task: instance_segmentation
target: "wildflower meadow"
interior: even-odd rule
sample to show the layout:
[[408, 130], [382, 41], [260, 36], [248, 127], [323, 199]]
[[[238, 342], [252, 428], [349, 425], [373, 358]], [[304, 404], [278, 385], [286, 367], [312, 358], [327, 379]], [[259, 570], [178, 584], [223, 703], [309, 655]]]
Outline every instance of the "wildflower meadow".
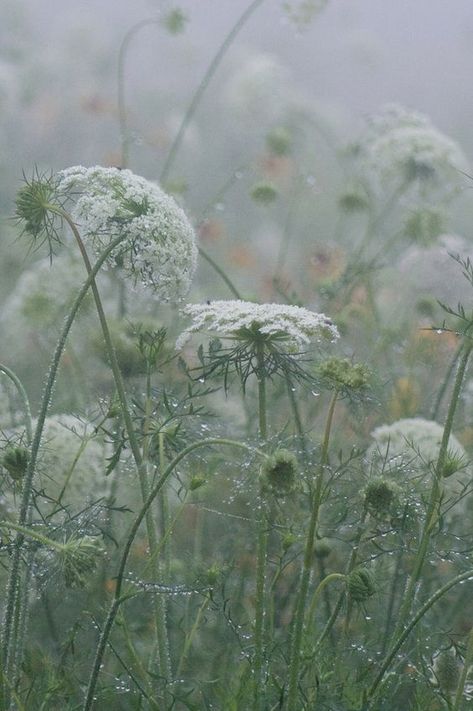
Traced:
[[[253, 23], [274, 23], [282, 41], [298, 43], [321, 32], [341, 0], [257, 0], [228, 4], [220, 34], [196, 72], [197, 34], [192, 21], [199, 2], [156, 2], [116, 35], [91, 31], [35, 55], [34, 25], [28, 25], [28, 4], [8, 2], [0, 10], [0, 134], [7, 145], [21, 144], [21, 165], [15, 148], [0, 149], [0, 532], [1, 640], [0, 711], [466, 711], [473, 707], [473, 323], [472, 144], [423, 110], [421, 101], [401, 102], [397, 95], [351, 114], [323, 101], [293, 76], [278, 54], [243, 42]], [[137, 72], [132, 57], [146, 37], [161, 54]], [[69, 18], [65, 3], [54, 20]]]

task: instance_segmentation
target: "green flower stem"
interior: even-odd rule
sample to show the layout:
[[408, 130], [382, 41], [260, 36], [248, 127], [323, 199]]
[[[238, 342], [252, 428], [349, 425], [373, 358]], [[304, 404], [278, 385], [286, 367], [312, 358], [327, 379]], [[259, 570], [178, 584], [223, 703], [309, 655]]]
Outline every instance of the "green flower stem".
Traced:
[[414, 564], [414, 569], [405, 592], [399, 613], [397, 625], [394, 634], [394, 640], [401, 634], [405, 623], [411, 612], [418, 583], [420, 579], [427, 554], [432, 533], [438, 518], [438, 507], [440, 502], [442, 473], [444, 466], [448, 448], [448, 444], [452, 429], [455, 412], [459, 397], [464, 376], [470, 355], [473, 348], [473, 342], [465, 342], [461, 358], [458, 367], [445, 424], [437, 462], [434, 473], [429, 503], [418, 549]]
[[307, 625], [308, 629], [311, 629], [315, 618], [315, 613], [317, 605], [318, 600], [321, 593], [329, 583], [335, 580], [344, 580], [346, 577], [346, 575], [341, 573], [331, 573], [324, 578], [319, 584], [315, 590], [313, 594], [311, 602], [307, 616]]
[[338, 390], [335, 390], [332, 396], [328, 411], [322, 447], [320, 464], [316, 474], [315, 490], [312, 499], [312, 508], [304, 555], [303, 566], [296, 605], [291, 643], [288, 694], [286, 707], [288, 711], [297, 711], [298, 706], [297, 697], [299, 677], [300, 658], [302, 642], [305, 611], [313, 562], [313, 555], [315, 538], [322, 497], [324, 472], [328, 459], [328, 453], [331, 429], [335, 407], [338, 397]]
[[204, 614], [210, 602], [210, 596], [208, 593], [204, 598], [204, 599], [198, 610], [195, 621], [191, 629], [186, 636], [182, 652], [177, 669], [177, 678], [180, 678], [190, 650], [196, 634], [200, 626]]
[[468, 634], [466, 653], [464, 660], [463, 667], [458, 684], [453, 704], [452, 711], [460, 711], [466, 681], [469, 670], [473, 661], [473, 627]]
[[452, 375], [463, 348], [463, 343], [460, 343], [453, 356], [441, 385], [438, 391], [437, 396], [431, 411], [430, 419], [437, 420], [442, 402], [448, 387]]
[[225, 439], [210, 438], [191, 444], [179, 453], [170, 463], [162, 474], [153, 488], [132, 525], [124, 547], [116, 580], [116, 585], [113, 599], [99, 640], [82, 711], [89, 711], [93, 705], [96, 685], [107, 643], [120, 605], [131, 597], [125, 593], [122, 597], [122, 589], [127, 562], [130, 551], [138, 530], [154, 500], [178, 464], [189, 454], [200, 447], [216, 445], [225, 446], [230, 446], [254, 452], [261, 456], [260, 451], [241, 442]]
[[[260, 486], [257, 550], [256, 585], [256, 599], [254, 641], [255, 646], [253, 676], [254, 684], [254, 711], [259, 711], [261, 704], [262, 673], [265, 657], [265, 626], [266, 604], [266, 569], [268, 538], [268, 520], [264, 493]], [[264, 341], [258, 341], [256, 345], [258, 397], [259, 431], [261, 440], [267, 441], [267, 424], [266, 411], [267, 407], [266, 396], [266, 381], [264, 369]]]
[[[164, 581], [168, 582], [170, 573], [171, 553], [170, 537], [165, 535], [169, 527], [169, 505], [167, 491], [163, 488], [159, 496], [160, 519], [161, 529], [161, 536], [163, 541], [164, 575]], [[165, 434], [161, 431], [158, 436], [159, 446], [159, 468], [162, 473], [165, 469], [166, 464], [165, 449]]]
[[127, 168], [129, 159], [130, 136], [128, 125], [125, 98], [125, 63], [128, 49], [131, 42], [135, 35], [139, 33], [142, 28], [152, 25], [160, 24], [159, 18], [149, 18], [141, 21], [132, 26], [123, 38], [119, 51], [117, 73], [117, 95], [118, 113], [120, 129], [121, 151], [121, 168]]
[[29, 446], [31, 445], [32, 437], [32, 421], [31, 410], [28, 396], [24, 387], [17, 375], [5, 365], [0, 363], [0, 372], [7, 376], [14, 384], [21, 398], [24, 410], [25, 418], [25, 425], [27, 444]]
[[[24, 525], [28, 517], [30, 500], [38, 453], [47, 412], [50, 404], [60, 362], [67, 338], [78, 311], [96, 275], [109, 255], [119, 244], [124, 237], [120, 236], [115, 239], [104, 251], [98, 259], [90, 275], [79, 292], [67, 317], [54, 352], [50, 367], [33, 437], [27, 471], [23, 481], [23, 490], [18, 521], [19, 525]], [[21, 575], [20, 567], [21, 561], [21, 553], [24, 537], [22, 533], [18, 533], [15, 543], [7, 588], [2, 644], [3, 667], [12, 679], [14, 675], [11, 666], [13, 659], [18, 658], [18, 652], [14, 652], [15, 639], [12, 635], [15, 616], [15, 603]]]
[[57, 551], [63, 551], [65, 546], [59, 542], [51, 539], [37, 532], [33, 529], [6, 521], [0, 521], [0, 528], [4, 528], [15, 531], [22, 534], [25, 538], [29, 538]]
[[389, 653], [383, 661], [379, 671], [372, 685], [367, 692], [365, 696], [365, 701], [369, 702], [365, 711], [370, 711], [373, 707], [375, 700], [375, 694], [387, 671], [395, 659], [398, 652], [414, 628], [431, 607], [447, 592], [453, 587], [458, 584], [473, 578], [473, 568], [452, 579], [439, 589], [426, 601], [407, 625], [403, 629]]
[[[105, 344], [113, 375], [131, 451], [137, 467], [143, 503], [147, 500], [149, 493], [149, 484], [147, 468], [147, 462], [143, 459], [129, 408], [122, 375], [120, 369], [95, 279], [91, 283], [92, 290]], [[162, 678], [170, 680], [172, 675], [168, 637], [166, 626], [165, 611], [160, 601], [154, 598], [155, 628], [159, 655], [160, 674]], [[82, 256], [88, 275], [93, 271], [86, 249], [75, 224], [70, 215], [59, 207], [53, 210], [62, 217], [70, 228], [75, 238]], [[151, 556], [158, 543], [156, 527], [152, 511], [149, 507], [146, 514], [146, 525]], [[159, 580], [159, 566], [155, 559], [152, 573], [155, 580]]]
[[211, 62], [194, 95], [185, 114], [176, 136], [171, 146], [163, 167], [160, 178], [160, 182], [165, 182], [170, 172], [188, 126], [192, 119], [204, 93], [227, 51], [238, 34], [258, 6], [262, 4], [265, 0], [253, 0], [240, 17], [224, 40]]
[[222, 268], [215, 262], [200, 245], [198, 249], [200, 256], [204, 258], [212, 267], [225, 283], [236, 299], [241, 300], [242, 296], [233, 283]]

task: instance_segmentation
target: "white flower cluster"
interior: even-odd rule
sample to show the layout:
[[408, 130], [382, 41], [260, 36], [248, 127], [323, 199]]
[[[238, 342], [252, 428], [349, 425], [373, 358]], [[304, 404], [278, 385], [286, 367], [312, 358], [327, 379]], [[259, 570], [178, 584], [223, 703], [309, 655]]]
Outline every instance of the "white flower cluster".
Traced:
[[262, 120], [270, 118], [274, 121], [278, 117], [280, 117], [292, 99], [292, 90], [289, 75], [286, 69], [277, 58], [269, 54], [260, 53], [245, 59], [238, 67], [233, 75], [229, 77], [225, 93], [225, 97], [229, 107], [243, 118], [251, 121], [255, 119]]
[[59, 189], [77, 197], [72, 213], [86, 244], [90, 244], [98, 256], [117, 236], [123, 235], [123, 241], [107, 261], [110, 266], [121, 266], [125, 274], [133, 279], [135, 285], [139, 284], [150, 289], [160, 301], [180, 301], [189, 291], [196, 266], [197, 250], [194, 232], [185, 214], [172, 198], [166, 194], [155, 184], [126, 170], [96, 166], [91, 168], [76, 166], [67, 169], [59, 173]]
[[[38, 459], [37, 471], [38, 475], [34, 487], [48, 499], [52, 499], [51, 506], [60, 498], [61, 505], [75, 512], [82, 510], [87, 504], [106, 496], [109, 490], [110, 480], [105, 476], [107, 449], [102, 440], [94, 435], [93, 425], [72, 415], [63, 414], [46, 417]], [[8, 439], [13, 444], [17, 441], [25, 445], [24, 428], [16, 428], [8, 432]], [[33, 421], [33, 429], [37, 422]]]
[[39, 261], [23, 272], [5, 304], [2, 315], [2, 321], [4, 325], [11, 324], [16, 332], [39, 330], [56, 323], [64, 314], [67, 308], [71, 306], [82, 284], [87, 276], [84, 266], [79, 258], [72, 257], [67, 253], [54, 258], [52, 264], [48, 258]]
[[201, 331], [214, 332], [220, 335], [238, 338], [245, 329], [258, 330], [261, 334], [273, 336], [282, 341], [292, 350], [297, 350], [305, 344], [324, 340], [335, 341], [339, 336], [337, 328], [324, 314], [319, 314], [297, 306], [274, 304], [259, 304], [237, 300], [232, 301], [215, 301], [208, 304], [188, 304], [182, 311], [183, 315], [191, 317], [194, 322], [177, 339], [176, 348], [181, 349], [190, 338], [193, 333]]
[[[375, 442], [367, 452], [372, 455], [378, 453], [384, 459], [387, 455], [389, 459], [399, 457], [407, 462], [411, 462], [414, 466], [422, 463], [426, 465], [435, 464], [437, 460], [443, 435], [443, 427], [434, 421], [421, 418], [405, 418], [391, 424], [378, 427], [371, 433]], [[459, 457], [464, 457], [466, 462], [466, 455], [465, 451], [454, 435], [450, 435], [448, 449], [450, 454]]]
[[436, 190], [443, 195], [449, 194], [458, 178], [458, 171], [466, 171], [467, 162], [463, 153], [456, 143], [436, 129], [427, 116], [393, 106], [388, 107], [369, 121], [366, 133], [360, 142], [363, 170], [374, 191], [413, 187], [423, 195], [428, 191]]

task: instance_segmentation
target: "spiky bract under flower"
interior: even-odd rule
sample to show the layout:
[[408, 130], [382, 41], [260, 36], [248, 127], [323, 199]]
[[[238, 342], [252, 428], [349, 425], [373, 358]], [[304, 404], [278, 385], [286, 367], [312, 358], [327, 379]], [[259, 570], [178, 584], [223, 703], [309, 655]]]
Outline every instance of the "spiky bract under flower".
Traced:
[[185, 214], [175, 201], [155, 184], [129, 171], [112, 168], [74, 166], [59, 173], [60, 189], [77, 198], [71, 211], [86, 244], [90, 244], [98, 256], [117, 236], [123, 236], [123, 241], [113, 252], [108, 261], [109, 266], [119, 266], [126, 275], [132, 278], [135, 285], [139, 284], [150, 289], [160, 301], [179, 301], [188, 293], [196, 266], [197, 250], [194, 232]]
[[51, 174], [41, 174], [37, 170], [31, 179], [25, 178], [25, 183], [18, 191], [15, 202], [15, 216], [23, 228], [23, 233], [31, 237], [33, 248], [38, 248], [46, 241], [49, 246], [50, 257], [54, 251], [54, 243], [61, 244], [60, 229], [63, 219], [55, 210], [62, 207], [61, 191], [57, 177]]

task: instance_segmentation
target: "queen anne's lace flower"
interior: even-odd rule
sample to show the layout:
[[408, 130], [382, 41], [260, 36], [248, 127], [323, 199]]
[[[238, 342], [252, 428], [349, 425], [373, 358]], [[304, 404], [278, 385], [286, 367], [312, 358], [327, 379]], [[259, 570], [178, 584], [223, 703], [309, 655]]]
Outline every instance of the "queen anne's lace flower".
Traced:
[[274, 304], [259, 304], [238, 300], [233, 301], [217, 301], [207, 304], [189, 304], [182, 310], [182, 314], [192, 318], [194, 323], [177, 338], [176, 348], [181, 349], [190, 338], [193, 333], [201, 331], [213, 332], [219, 335], [239, 338], [245, 330], [257, 330], [260, 334], [271, 336], [285, 344], [289, 350], [297, 351], [302, 346], [310, 342], [333, 341], [339, 337], [337, 327], [323, 314], [319, 314], [297, 306]]
[[188, 293], [196, 266], [197, 252], [194, 232], [184, 213], [170, 196], [166, 194], [155, 184], [126, 170], [112, 168], [75, 166], [59, 173], [59, 189], [72, 195], [77, 191], [77, 198], [71, 214], [79, 226], [84, 241], [92, 246], [97, 255], [119, 235], [123, 235], [123, 241], [110, 257], [108, 263], [114, 266], [121, 266], [125, 273], [133, 279], [135, 283], [151, 289], [161, 301], [178, 301]]
[[438, 131], [426, 116], [395, 106], [388, 106], [369, 121], [366, 132], [359, 144], [361, 154], [363, 170], [374, 192], [399, 188], [414, 187], [423, 194], [434, 189], [443, 196], [448, 195], [460, 171], [467, 169], [467, 162], [459, 146], [449, 138]]
[[[391, 459], [397, 457], [403, 458], [411, 462], [423, 463], [427, 465], [436, 463], [438, 456], [443, 435], [443, 427], [434, 421], [421, 418], [405, 418], [391, 424], [378, 427], [371, 433], [375, 442], [367, 452], [373, 456], [377, 451], [383, 458], [387, 455]], [[467, 461], [465, 451], [454, 435], [450, 435], [448, 449], [450, 454]]]
[[[38, 457], [36, 489], [53, 502], [60, 500], [61, 505], [75, 511], [81, 510], [87, 502], [95, 501], [107, 495], [110, 481], [105, 475], [107, 450], [102, 441], [94, 435], [93, 425], [70, 415], [63, 414], [47, 417], [45, 421], [42, 442]], [[7, 432], [9, 443], [25, 442], [24, 429], [19, 427]], [[37, 424], [33, 420], [33, 428]]]

